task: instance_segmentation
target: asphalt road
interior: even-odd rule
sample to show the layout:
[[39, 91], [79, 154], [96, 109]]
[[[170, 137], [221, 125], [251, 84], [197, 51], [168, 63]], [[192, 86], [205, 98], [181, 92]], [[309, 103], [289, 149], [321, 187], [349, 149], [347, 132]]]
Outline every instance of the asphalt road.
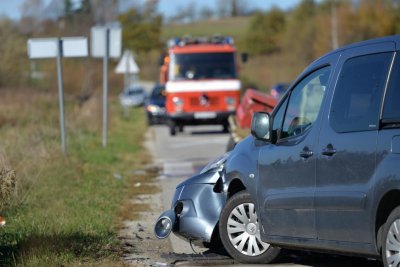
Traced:
[[[184, 132], [171, 137], [166, 126], [155, 126], [150, 129], [150, 142], [148, 146], [153, 156], [154, 162], [161, 170], [158, 180], [162, 188], [163, 192], [162, 200], [165, 210], [169, 209], [176, 185], [200, 170], [208, 161], [224, 153], [229, 138], [229, 134], [223, 134], [221, 126], [207, 126], [185, 127]], [[292, 251], [288, 251], [285, 256], [278, 263], [267, 266], [293, 267], [298, 266], [312, 266], [325, 267], [360, 266], [375, 267], [382, 266], [381, 262], [371, 259], [330, 255], [326, 254], [311, 253]], [[167, 256], [166, 260], [173, 263], [177, 266], [204, 266], [208, 265], [227, 266], [251, 266], [237, 263], [225, 255], [220, 255], [208, 253], [205, 249], [194, 247], [194, 252], [189, 243], [179, 239], [172, 234], [169, 238], [173, 251]]]

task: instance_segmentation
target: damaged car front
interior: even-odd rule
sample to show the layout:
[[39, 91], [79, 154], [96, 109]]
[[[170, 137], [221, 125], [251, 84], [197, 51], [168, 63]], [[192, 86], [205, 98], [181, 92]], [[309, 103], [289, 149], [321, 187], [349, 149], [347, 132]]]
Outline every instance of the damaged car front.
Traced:
[[213, 161], [203, 168], [199, 174], [189, 178], [177, 186], [172, 202], [171, 209], [162, 213], [155, 225], [155, 236], [160, 239], [168, 237], [171, 231], [180, 238], [193, 243], [210, 247], [217, 243], [219, 238], [218, 231], [218, 222], [220, 217], [221, 211], [225, 204], [227, 198], [227, 194], [224, 190], [224, 181], [223, 177], [224, 173], [223, 167], [225, 162], [229, 156], [228, 152]]
[[207, 165], [201, 172], [178, 185], [172, 203], [171, 209], [163, 213], [159, 218], [155, 226], [155, 233], [158, 238], [166, 238], [171, 232], [189, 242], [207, 247], [218, 253], [222, 248], [231, 256], [239, 262], [255, 264], [260, 263], [270, 263], [280, 255], [280, 249], [262, 241], [261, 236], [261, 224], [257, 215], [257, 204], [253, 200], [252, 194], [256, 192], [254, 180], [258, 175], [256, 165], [259, 145], [251, 135], [244, 139], [231, 151]]

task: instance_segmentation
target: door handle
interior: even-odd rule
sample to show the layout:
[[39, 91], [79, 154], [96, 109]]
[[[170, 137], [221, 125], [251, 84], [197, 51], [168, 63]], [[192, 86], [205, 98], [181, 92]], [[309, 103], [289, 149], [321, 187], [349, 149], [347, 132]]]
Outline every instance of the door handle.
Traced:
[[300, 154], [300, 157], [307, 159], [308, 158], [312, 156], [313, 156], [314, 152], [313, 154], [313, 151], [309, 150], [308, 147], [306, 147], [300, 152], [299, 156]]
[[326, 146], [327, 147], [322, 150], [322, 155], [327, 156], [332, 156], [337, 152], [336, 148], [335, 150], [331, 144], [330, 144]]

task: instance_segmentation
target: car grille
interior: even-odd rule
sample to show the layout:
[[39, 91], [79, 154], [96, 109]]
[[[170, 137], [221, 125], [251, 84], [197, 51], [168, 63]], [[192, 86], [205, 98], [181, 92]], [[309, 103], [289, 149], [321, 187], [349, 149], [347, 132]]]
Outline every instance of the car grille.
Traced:
[[[204, 106], [200, 104], [200, 97], [191, 97], [190, 100], [190, 105], [192, 106], [196, 106], [194, 107], [199, 106]], [[210, 97], [209, 100], [209, 104], [210, 106], [214, 106], [219, 105], [219, 98], [217, 97]]]

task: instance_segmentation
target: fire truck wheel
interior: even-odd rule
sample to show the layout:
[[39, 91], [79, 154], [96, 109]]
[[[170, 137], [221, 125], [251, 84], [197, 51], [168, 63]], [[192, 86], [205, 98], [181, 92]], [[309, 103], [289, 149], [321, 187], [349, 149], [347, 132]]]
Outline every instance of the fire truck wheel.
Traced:
[[176, 134], [176, 126], [177, 126], [175, 121], [171, 120], [168, 120], [167, 126], [168, 124], [170, 134], [171, 136], [175, 136]]
[[176, 134], [176, 126], [175, 125], [171, 125], [169, 126], [170, 134], [171, 136], [175, 136]]
[[223, 131], [224, 133], [228, 133], [229, 131], [229, 124], [223, 124]]

